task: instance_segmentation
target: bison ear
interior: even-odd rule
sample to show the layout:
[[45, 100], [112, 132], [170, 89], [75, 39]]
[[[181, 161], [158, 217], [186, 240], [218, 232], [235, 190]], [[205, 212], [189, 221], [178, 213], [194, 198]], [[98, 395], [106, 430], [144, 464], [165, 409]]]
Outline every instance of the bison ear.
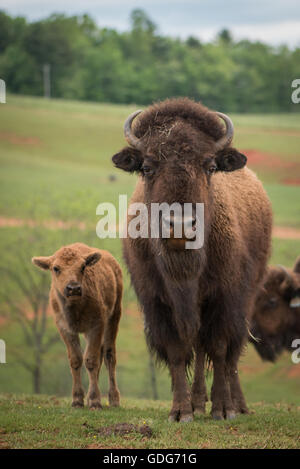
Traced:
[[52, 258], [52, 256], [48, 256], [50, 257], [33, 257], [32, 259], [32, 263], [38, 267], [44, 270], [49, 270]]
[[132, 173], [141, 169], [143, 163], [143, 159], [142, 154], [139, 150], [130, 147], [126, 147], [118, 153], [113, 156], [112, 159], [113, 162], [116, 167], [128, 172]]
[[247, 157], [233, 148], [225, 148], [217, 153], [215, 159], [217, 166], [218, 171], [225, 171], [229, 172], [237, 170], [242, 168], [246, 165], [247, 161]]
[[100, 260], [101, 256], [100, 252], [96, 251], [86, 257], [85, 260], [85, 265], [87, 266], [91, 266], [95, 264]]
[[286, 289], [288, 280], [289, 280], [289, 276], [286, 271], [282, 266], [278, 265], [278, 268], [273, 272], [272, 279], [280, 290], [282, 292], [281, 293]]
[[300, 275], [300, 256], [299, 256], [296, 261], [294, 268], [293, 267], [294, 272], [299, 273]]

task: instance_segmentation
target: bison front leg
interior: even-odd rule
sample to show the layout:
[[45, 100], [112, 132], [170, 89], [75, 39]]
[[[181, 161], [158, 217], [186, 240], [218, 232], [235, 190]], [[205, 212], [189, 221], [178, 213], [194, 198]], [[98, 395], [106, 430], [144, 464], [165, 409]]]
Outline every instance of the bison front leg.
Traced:
[[169, 362], [169, 366], [172, 382], [173, 398], [173, 402], [169, 417], [169, 421], [189, 422], [193, 420], [193, 412], [190, 393], [186, 377], [186, 367], [185, 358], [182, 352], [181, 347], [176, 351], [170, 348], [168, 352]]
[[235, 417], [235, 413], [233, 403], [231, 397], [231, 393], [230, 384], [227, 365], [226, 362], [227, 346], [221, 344], [218, 350], [214, 352], [212, 356], [213, 364], [213, 383], [211, 391], [212, 409], [211, 413], [213, 418], [216, 420], [221, 420], [224, 418], [228, 419], [232, 419]]
[[87, 344], [86, 349], [84, 355], [84, 360], [85, 366], [87, 370], [89, 378], [89, 387], [87, 395], [87, 404], [90, 409], [102, 409], [101, 400], [101, 396], [99, 387], [98, 382], [99, 374], [103, 358], [102, 342], [103, 340], [103, 328], [97, 328], [84, 335], [86, 336]]
[[69, 332], [62, 328], [59, 329], [60, 334], [66, 345], [67, 349], [69, 362], [73, 380], [72, 387], [72, 406], [76, 408], [83, 407], [84, 405], [84, 391], [82, 386], [81, 377], [81, 369], [83, 361], [82, 353], [78, 334], [73, 334]]
[[231, 367], [230, 372], [230, 376], [229, 378], [230, 382], [231, 396], [234, 408], [237, 413], [248, 414], [249, 412], [243, 393], [241, 388], [237, 367], [237, 363], [236, 363]]
[[195, 359], [195, 368], [194, 379], [192, 387], [192, 404], [194, 415], [198, 415], [205, 414], [205, 406], [208, 399], [206, 388], [204, 371], [205, 363], [205, 353], [198, 340], [195, 349], [196, 356]]

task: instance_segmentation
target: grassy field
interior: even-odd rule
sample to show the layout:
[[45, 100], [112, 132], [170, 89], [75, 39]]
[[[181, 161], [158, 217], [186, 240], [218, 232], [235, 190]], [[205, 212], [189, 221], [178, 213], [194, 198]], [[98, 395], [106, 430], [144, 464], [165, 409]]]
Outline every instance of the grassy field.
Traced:
[[[18, 358], [22, 355], [33, 359], [32, 347], [25, 343], [20, 325], [9, 319], [10, 311], [2, 291], [14, 298], [18, 305], [25, 301], [22, 294], [6, 275], [1, 274], [0, 301], [0, 338], [7, 342], [7, 364], [0, 364], [0, 392], [2, 396], [0, 410], [5, 417], [0, 419], [0, 439], [4, 437], [5, 444], [16, 447], [65, 445], [72, 447], [85, 447], [93, 444], [106, 446], [133, 447], [141, 446], [164, 447], [172, 442], [173, 447], [201, 446], [214, 447], [230, 446], [287, 447], [300, 446], [295, 434], [295, 424], [299, 405], [300, 365], [294, 365], [287, 353], [274, 365], [261, 362], [251, 345], [241, 359], [241, 376], [247, 399], [256, 411], [255, 416], [241, 417], [232, 424], [211, 422], [207, 417], [186, 427], [175, 426], [173, 430], [165, 421], [171, 396], [169, 375], [165, 370], [157, 369], [156, 373], [159, 402], [145, 401], [154, 397], [150, 382], [149, 359], [143, 335], [142, 321], [123, 261], [119, 239], [98, 240], [95, 231], [97, 222], [96, 207], [101, 202], [118, 203], [118, 194], [131, 194], [136, 178], [115, 170], [111, 163], [111, 156], [125, 144], [122, 132], [123, 121], [135, 107], [73, 102], [35, 98], [8, 96], [7, 105], [0, 105], [0, 248], [1, 252], [0, 267], [8, 266], [16, 272], [23, 268], [24, 258], [38, 282], [43, 274], [31, 267], [30, 258], [34, 255], [50, 255], [63, 244], [80, 241], [111, 251], [124, 267], [125, 279], [124, 311], [118, 338], [118, 379], [125, 406], [118, 410], [105, 410], [98, 415], [84, 410], [77, 413], [68, 408], [66, 399], [27, 396], [32, 392], [32, 379], [29, 371], [23, 367]], [[275, 226], [300, 229], [300, 191], [299, 187], [300, 151], [300, 115], [232, 115], [235, 125], [235, 145], [248, 155], [249, 166], [255, 170], [262, 180], [273, 205]], [[55, 396], [69, 396], [71, 383], [64, 345], [58, 341], [45, 357], [42, 375], [42, 393]], [[123, 438], [116, 436], [94, 438], [93, 430], [102, 426], [132, 421], [138, 424], [145, 419], [153, 429], [153, 436], [146, 439], [138, 434]], [[300, 239], [273, 238], [272, 262], [291, 266], [300, 251]], [[99, 378], [103, 392], [107, 393], [106, 372]], [[63, 436], [68, 424], [74, 422], [74, 435]], [[54, 332], [52, 317], [48, 318], [48, 329]], [[91, 427], [81, 427], [87, 419]], [[172, 436], [166, 441], [168, 431]]]
[[238, 417], [233, 421], [214, 421], [208, 414], [197, 418], [190, 424], [174, 424], [167, 422], [169, 403], [164, 401], [124, 399], [120, 409], [105, 407], [100, 411], [90, 411], [86, 409], [72, 409], [68, 399], [45, 396], [6, 395], [0, 398], [0, 448], [87, 448], [92, 449], [119, 448], [186, 448], [200, 449], [225, 448], [267, 448], [271, 449], [288, 448], [299, 448], [299, 409], [295, 405], [258, 403], [251, 405], [251, 415]]

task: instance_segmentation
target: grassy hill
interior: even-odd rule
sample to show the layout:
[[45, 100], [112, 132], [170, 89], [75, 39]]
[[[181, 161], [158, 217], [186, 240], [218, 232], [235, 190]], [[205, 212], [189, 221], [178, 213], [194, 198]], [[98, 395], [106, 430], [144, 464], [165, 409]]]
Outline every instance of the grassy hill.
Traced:
[[[0, 393], [10, 393], [2, 397], [0, 412], [5, 415], [5, 427], [0, 423], [0, 437], [11, 446], [48, 445], [84, 446], [93, 444], [94, 430], [102, 426], [130, 421], [130, 414], [138, 424], [144, 417], [153, 426], [154, 436], [150, 439], [133, 434], [122, 444], [115, 436], [96, 438], [96, 444], [132, 445], [179, 445], [246, 446], [296, 446], [294, 422], [299, 404], [300, 366], [292, 363], [289, 354], [285, 354], [275, 365], [261, 362], [251, 345], [241, 359], [241, 377], [247, 398], [256, 411], [255, 417], [241, 417], [232, 424], [211, 422], [208, 418], [193, 423], [190, 428], [175, 426], [171, 428], [165, 421], [171, 396], [169, 376], [165, 369], [156, 371], [158, 402], [134, 400], [153, 398], [150, 375], [150, 363], [143, 335], [142, 321], [123, 261], [120, 239], [98, 240], [95, 231], [97, 222], [96, 207], [100, 202], [111, 202], [118, 205], [118, 194], [131, 194], [136, 178], [113, 168], [110, 157], [125, 145], [122, 130], [124, 119], [135, 107], [9, 96], [6, 104], [0, 106], [0, 248], [1, 252], [0, 321], [0, 338], [7, 342], [7, 365], [0, 364]], [[23, 293], [1, 269], [7, 267], [16, 272], [24, 270], [24, 262], [37, 281], [45, 274], [34, 269], [30, 262], [32, 255], [50, 255], [62, 245], [81, 241], [111, 251], [124, 267], [125, 280], [124, 311], [118, 338], [118, 381], [126, 406], [118, 411], [108, 410], [96, 415], [85, 410], [77, 413], [67, 407], [67, 400], [54, 398], [19, 396], [32, 393], [32, 379], [30, 371], [22, 365], [22, 358], [34, 362], [33, 347], [25, 341], [21, 325], [12, 320], [10, 308], [6, 300], [8, 295], [18, 305], [27, 308]], [[248, 155], [249, 166], [255, 170], [263, 181], [273, 205], [275, 225], [287, 228], [300, 229], [299, 165], [300, 131], [300, 115], [232, 115], [235, 126], [235, 145]], [[71, 382], [64, 345], [59, 341], [49, 351], [44, 359], [42, 371], [42, 393], [65, 397], [70, 394]], [[300, 239], [273, 238], [272, 262], [291, 266], [300, 251]], [[64, 422], [74, 423], [74, 434], [64, 436]], [[107, 393], [106, 372], [99, 378], [103, 392]], [[48, 331], [55, 332], [52, 317], [48, 317]], [[88, 419], [93, 428], [81, 426]], [[248, 438], [241, 436], [247, 430]], [[34, 425], [40, 420], [41, 427]]]

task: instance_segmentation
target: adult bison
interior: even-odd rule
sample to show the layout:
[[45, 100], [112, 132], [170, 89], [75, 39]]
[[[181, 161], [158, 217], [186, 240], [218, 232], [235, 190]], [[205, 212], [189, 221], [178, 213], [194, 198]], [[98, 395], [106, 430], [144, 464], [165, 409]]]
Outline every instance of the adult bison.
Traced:
[[[233, 124], [225, 114], [213, 112], [202, 105], [185, 98], [168, 100], [153, 105], [139, 115], [133, 130], [132, 123], [138, 112], [129, 116], [124, 125], [125, 136], [130, 146], [112, 157], [115, 166], [127, 171], [139, 173], [139, 178], [131, 201], [145, 203], [150, 213], [150, 204], [155, 203], [204, 203], [204, 246], [200, 249], [185, 249], [185, 239], [163, 238], [124, 238], [124, 255], [136, 293], [143, 309], [147, 342], [151, 350], [169, 366], [172, 380], [173, 400], [169, 420], [191, 421], [194, 413], [201, 413], [205, 411], [206, 392], [204, 374], [205, 357], [212, 361], [214, 372], [211, 396], [212, 402], [212, 416], [216, 419], [233, 418], [236, 412], [247, 413], [247, 407], [240, 387], [237, 369], [238, 360], [247, 337], [247, 315], [251, 309], [255, 291], [263, 278], [270, 248], [272, 218], [270, 204], [261, 184], [253, 172], [245, 168], [246, 157], [230, 146], [233, 136]], [[195, 355], [195, 374], [191, 394], [187, 383], [186, 369]]]
[[250, 340], [263, 360], [275, 362], [276, 360], [284, 350], [293, 351], [292, 343], [296, 339], [300, 339], [300, 256], [296, 261], [295, 265], [293, 269], [286, 268], [282, 266], [273, 267], [269, 267], [267, 273], [264, 285], [260, 288], [255, 305], [251, 323], [251, 335]]

